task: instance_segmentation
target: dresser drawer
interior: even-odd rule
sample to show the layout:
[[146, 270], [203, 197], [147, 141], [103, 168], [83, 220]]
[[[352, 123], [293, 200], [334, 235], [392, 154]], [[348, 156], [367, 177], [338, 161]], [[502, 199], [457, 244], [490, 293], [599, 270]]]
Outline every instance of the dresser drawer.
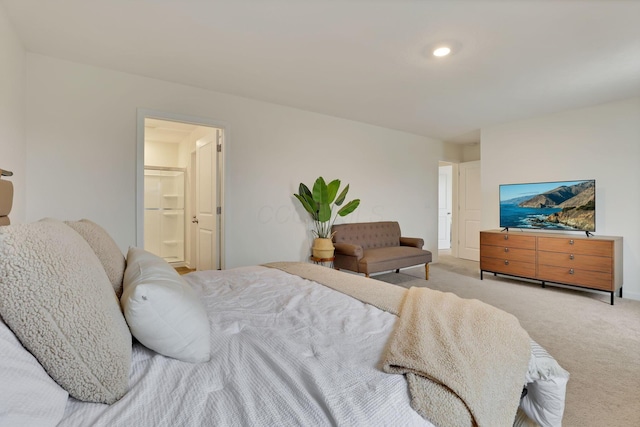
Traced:
[[613, 257], [613, 243], [609, 241], [581, 238], [576, 239], [567, 237], [567, 238], [538, 237], [538, 251], [561, 252], [599, 256]]
[[531, 236], [517, 235], [505, 233], [492, 233], [480, 232], [480, 245], [487, 245], [507, 247], [513, 248], [530, 249], [535, 250], [536, 246], [536, 236]]
[[523, 277], [535, 277], [536, 271], [536, 265], [530, 262], [512, 261], [505, 259], [493, 258], [481, 256], [480, 263], [480, 270], [506, 274]]
[[532, 262], [535, 260], [535, 250], [531, 249], [526, 249], [514, 248], [506, 246], [495, 246], [481, 245], [481, 253], [483, 257], [496, 258], [503, 260], [515, 261]]
[[612, 275], [607, 273], [553, 266], [545, 265], [538, 265], [538, 280], [543, 280], [554, 282], [577, 285], [581, 286], [609, 291], [614, 291], [612, 280]]
[[612, 273], [613, 269], [613, 262], [612, 258], [607, 257], [569, 253], [554, 252], [538, 251], [538, 265], [546, 265], [570, 268], [608, 273]]

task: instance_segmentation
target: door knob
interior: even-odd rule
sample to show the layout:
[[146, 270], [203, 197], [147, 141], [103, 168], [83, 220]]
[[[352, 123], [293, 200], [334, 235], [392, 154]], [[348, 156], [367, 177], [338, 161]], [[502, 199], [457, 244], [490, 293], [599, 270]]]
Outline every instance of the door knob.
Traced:
[[194, 216], [193, 215], [192, 222], [193, 223], [197, 223], [195, 224], [199, 223], [198, 219]]

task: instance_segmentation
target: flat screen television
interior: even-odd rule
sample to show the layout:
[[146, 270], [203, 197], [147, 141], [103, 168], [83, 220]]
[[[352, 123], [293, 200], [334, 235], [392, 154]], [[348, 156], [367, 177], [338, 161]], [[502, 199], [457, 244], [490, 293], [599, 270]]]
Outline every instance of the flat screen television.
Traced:
[[499, 185], [500, 217], [500, 227], [507, 228], [564, 230], [571, 231], [583, 231], [588, 233], [595, 231], [595, 180], [582, 180], [578, 181], [564, 181], [510, 184]]

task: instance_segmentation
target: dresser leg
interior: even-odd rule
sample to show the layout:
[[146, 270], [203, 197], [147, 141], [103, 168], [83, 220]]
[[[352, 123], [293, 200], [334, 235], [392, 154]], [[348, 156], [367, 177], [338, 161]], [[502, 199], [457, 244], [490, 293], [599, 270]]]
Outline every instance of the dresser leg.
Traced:
[[615, 292], [611, 292], [610, 294], [611, 296], [611, 300], [610, 304], [613, 305], [614, 305], [614, 296]]
[[623, 293], [622, 286], [619, 290], [619, 297], [621, 298], [623, 297]]
[[544, 281], [541, 283], [543, 289], [544, 287], [545, 289], [545, 282]]

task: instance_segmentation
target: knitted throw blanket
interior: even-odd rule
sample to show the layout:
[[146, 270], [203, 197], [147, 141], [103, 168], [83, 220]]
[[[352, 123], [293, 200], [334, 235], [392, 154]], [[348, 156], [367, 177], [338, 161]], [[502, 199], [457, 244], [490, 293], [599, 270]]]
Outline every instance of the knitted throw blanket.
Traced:
[[477, 300], [462, 299], [450, 293], [415, 287], [408, 290], [391, 284], [360, 276], [348, 274], [313, 264], [281, 262], [264, 265], [317, 282], [400, 317], [390, 339], [381, 365], [384, 372], [405, 374], [409, 386], [412, 407], [425, 418], [439, 427], [456, 426], [513, 426], [530, 357], [530, 339], [514, 316]]

